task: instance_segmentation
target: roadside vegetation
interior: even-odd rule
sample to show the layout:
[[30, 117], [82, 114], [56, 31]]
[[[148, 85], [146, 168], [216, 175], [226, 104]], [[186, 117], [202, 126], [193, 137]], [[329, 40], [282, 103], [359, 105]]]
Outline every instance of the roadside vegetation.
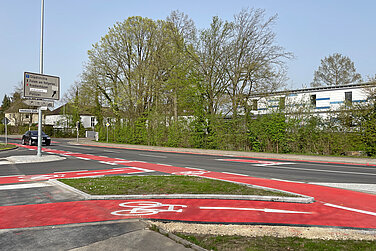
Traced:
[[16, 146], [14, 145], [8, 144], [0, 143], [0, 151], [3, 150], [7, 150], [16, 148]]
[[222, 181], [190, 176], [134, 176], [130, 177], [122, 176], [106, 176], [108, 177], [92, 178], [66, 179], [58, 180], [64, 183], [89, 194], [96, 195], [126, 195], [149, 194], [220, 194], [243, 195], [278, 196], [291, 197], [294, 195], [279, 192], [252, 188], [248, 186]]
[[174, 233], [176, 235], [208, 250], [276, 250], [310, 250], [314, 251], [321, 250], [362, 250], [367, 251], [376, 250], [376, 241], [354, 240], [332, 240], [310, 239], [294, 237], [281, 238], [265, 236], [261, 237], [227, 236], [225, 235], [198, 235], [190, 234]]

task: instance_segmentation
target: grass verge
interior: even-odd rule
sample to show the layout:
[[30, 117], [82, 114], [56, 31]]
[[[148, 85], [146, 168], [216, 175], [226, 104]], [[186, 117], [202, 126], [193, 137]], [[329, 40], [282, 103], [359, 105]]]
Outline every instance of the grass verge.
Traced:
[[7, 150], [16, 148], [17, 146], [9, 144], [0, 143], [0, 151], [3, 150]]
[[218, 235], [198, 235], [190, 234], [190, 235], [179, 233], [173, 233], [176, 235], [208, 250], [312, 250], [316, 251], [323, 250], [376, 250], [376, 241], [344, 240], [332, 240], [310, 239], [294, 237], [280, 238], [267, 236], [261, 237], [228, 236], [226, 235], [222, 236]]
[[291, 197], [292, 195], [284, 193], [252, 188], [248, 186], [222, 181], [190, 176], [105, 176], [107, 177], [93, 178], [65, 179], [58, 180], [64, 183], [91, 195], [126, 195], [149, 194], [219, 194], [242, 195], [278, 196]]

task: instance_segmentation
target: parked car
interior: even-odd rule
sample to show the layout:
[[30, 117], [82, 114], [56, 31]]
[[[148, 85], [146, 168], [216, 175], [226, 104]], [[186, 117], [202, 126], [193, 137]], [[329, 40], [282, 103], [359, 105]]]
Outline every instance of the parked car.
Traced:
[[[30, 130], [32, 131], [27, 131], [22, 137], [22, 144], [25, 145], [37, 145], [38, 143], [38, 131], [36, 130]], [[42, 144], [44, 144], [48, 146], [51, 144], [51, 138], [46, 134], [42, 131]]]

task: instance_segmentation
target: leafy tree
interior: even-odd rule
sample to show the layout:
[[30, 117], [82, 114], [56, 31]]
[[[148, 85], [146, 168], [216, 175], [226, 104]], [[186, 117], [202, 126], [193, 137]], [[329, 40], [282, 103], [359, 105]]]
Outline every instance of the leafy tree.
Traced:
[[314, 78], [311, 84], [312, 87], [325, 86], [329, 86], [342, 85], [351, 83], [360, 82], [362, 79], [360, 74], [356, 72], [356, 69], [351, 59], [338, 53], [334, 53], [334, 54], [327, 57], [321, 60], [321, 64], [318, 69], [314, 73]]
[[1, 108], [3, 112], [4, 111], [7, 110], [11, 105], [11, 99], [5, 94], [3, 99]]

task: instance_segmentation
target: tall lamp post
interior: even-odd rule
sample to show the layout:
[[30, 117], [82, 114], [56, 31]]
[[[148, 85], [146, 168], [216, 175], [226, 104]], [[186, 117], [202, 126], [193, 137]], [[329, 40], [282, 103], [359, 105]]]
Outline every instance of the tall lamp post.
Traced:
[[[44, 0], [41, 0], [41, 23], [40, 42], [40, 57], [39, 70], [40, 74], [43, 74], [43, 41], [44, 21]], [[37, 156], [40, 157], [42, 156], [41, 152], [42, 140], [42, 110], [40, 106], [38, 109], [38, 141]]]

